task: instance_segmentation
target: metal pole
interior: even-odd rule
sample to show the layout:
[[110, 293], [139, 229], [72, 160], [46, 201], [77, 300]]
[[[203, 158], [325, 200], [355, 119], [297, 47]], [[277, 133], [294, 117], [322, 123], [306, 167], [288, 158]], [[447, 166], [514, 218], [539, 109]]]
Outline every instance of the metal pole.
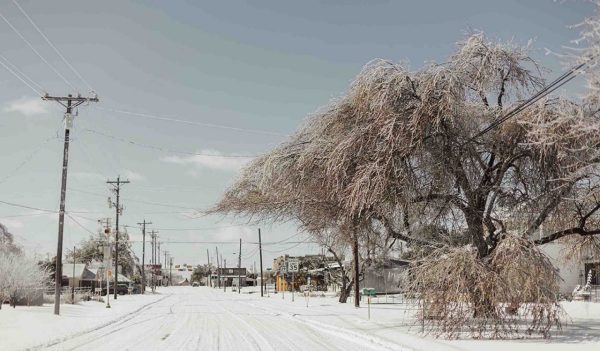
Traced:
[[107, 295], [106, 293], [107, 299], [107, 304], [106, 308], [111, 308], [110, 303], [110, 281], [108, 272], [110, 269], [110, 263], [111, 257], [110, 259], [110, 254], [112, 250], [109, 237], [107, 240], [108, 250], [109, 256], [106, 261], [106, 271], [107, 291]]
[[[223, 283], [224, 292], [226, 292], [226, 283], [227, 283], [225, 279]], [[224, 271], [226, 274], [226, 259], [224, 259]]]

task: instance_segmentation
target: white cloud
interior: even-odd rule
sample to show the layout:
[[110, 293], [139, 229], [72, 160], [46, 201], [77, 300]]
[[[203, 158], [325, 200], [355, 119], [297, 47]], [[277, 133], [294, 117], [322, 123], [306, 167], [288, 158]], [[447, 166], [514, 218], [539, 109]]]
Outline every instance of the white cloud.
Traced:
[[122, 173], [124, 179], [125, 177], [127, 180], [134, 181], [145, 181], [147, 178], [143, 175], [134, 171], [125, 169]]
[[3, 108], [4, 112], [17, 112], [28, 116], [33, 115], [46, 113], [48, 112], [47, 108], [49, 103], [42, 100], [38, 98], [28, 98], [24, 97], [9, 103], [9, 104]]
[[[184, 165], [191, 165], [198, 168], [204, 168], [223, 171], [233, 172], [237, 171], [251, 160], [251, 157], [245, 157], [233, 154], [231, 155], [227, 155], [215, 150], [206, 149], [200, 151], [198, 155], [186, 156], [170, 156], [162, 158], [162, 161], [167, 162]], [[191, 171], [193, 175], [196, 172]]]
[[97, 182], [106, 180], [104, 176], [98, 173], [86, 172], [73, 172], [69, 174], [69, 177], [71, 177], [78, 180], [91, 181]]

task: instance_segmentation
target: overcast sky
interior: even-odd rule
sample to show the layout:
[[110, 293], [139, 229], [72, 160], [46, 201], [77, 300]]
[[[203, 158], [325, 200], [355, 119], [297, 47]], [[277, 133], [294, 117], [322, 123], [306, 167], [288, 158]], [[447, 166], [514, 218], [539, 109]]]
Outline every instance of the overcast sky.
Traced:
[[[443, 62], [468, 31], [484, 30], [490, 37], [524, 43], [535, 38], [532, 55], [549, 68], [548, 79], [558, 75], [562, 67], [558, 58], [544, 53], [546, 48], [560, 53], [578, 33], [569, 27], [590, 13], [592, 6], [584, 1], [519, 0], [427, 1], [121, 1], [19, 0], [19, 4], [83, 78], [85, 83], [63, 61], [10, 0], [1, 0], [0, 12], [59, 74], [53, 71], [4, 21], [0, 19], [0, 54], [34, 81], [32, 89], [0, 66], [0, 201], [52, 210], [58, 210], [62, 155], [62, 109], [48, 102], [42, 102], [33, 90], [40, 90], [55, 95], [96, 91], [101, 101], [93, 106], [80, 106], [72, 136], [67, 199], [67, 209], [79, 224], [67, 217], [64, 247], [69, 248], [99, 229], [96, 219], [115, 215], [106, 202], [110, 193], [105, 181], [118, 175], [131, 181], [121, 189], [125, 209], [120, 223], [131, 225], [149, 219], [160, 232], [160, 240], [180, 243], [162, 244], [180, 263], [205, 263], [207, 247], [213, 257], [216, 244], [189, 243], [207, 241], [257, 241], [257, 226], [244, 225], [244, 219], [213, 217], [190, 218], [190, 214], [213, 204], [233, 180], [248, 157], [268, 150], [294, 131], [309, 114], [343, 92], [364, 64], [375, 58], [407, 62], [413, 70], [430, 61]], [[16, 242], [38, 255], [55, 254], [58, 215], [0, 203], [0, 221], [16, 234]], [[265, 245], [265, 267], [280, 253], [315, 253], [320, 249], [312, 244]], [[262, 227], [264, 242], [283, 240], [297, 233], [293, 224]], [[256, 245], [249, 243], [242, 248], [245, 266], [258, 262]], [[237, 243], [218, 245], [228, 262], [236, 262]], [[127, 228], [134, 241], [142, 240], [139, 229]], [[141, 243], [133, 243], [137, 253], [141, 258]], [[306, 238], [300, 234], [288, 240], [296, 242]], [[193, 157], [185, 152], [211, 155]]]

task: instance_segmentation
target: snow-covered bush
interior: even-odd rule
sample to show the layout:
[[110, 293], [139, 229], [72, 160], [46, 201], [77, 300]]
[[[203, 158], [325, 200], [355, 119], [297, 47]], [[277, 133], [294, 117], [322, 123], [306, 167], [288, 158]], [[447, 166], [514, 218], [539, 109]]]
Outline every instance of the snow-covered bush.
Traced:
[[561, 328], [562, 309], [556, 301], [559, 292], [558, 285], [558, 274], [546, 256], [530, 240], [509, 235], [500, 242], [492, 255], [486, 260], [480, 260], [477, 256], [476, 248], [471, 245], [455, 248], [442, 248], [423, 258], [414, 262], [411, 272], [410, 292], [420, 297], [419, 303], [424, 326], [436, 336], [460, 337], [464, 332], [475, 336], [496, 338], [519, 332], [522, 328], [529, 334], [538, 333], [546, 338], [553, 327]]
[[44, 288], [47, 281], [47, 273], [39, 266], [35, 260], [23, 254], [3, 251], [0, 257], [0, 305], [8, 300], [14, 307], [18, 299], [30, 297], [38, 291]]

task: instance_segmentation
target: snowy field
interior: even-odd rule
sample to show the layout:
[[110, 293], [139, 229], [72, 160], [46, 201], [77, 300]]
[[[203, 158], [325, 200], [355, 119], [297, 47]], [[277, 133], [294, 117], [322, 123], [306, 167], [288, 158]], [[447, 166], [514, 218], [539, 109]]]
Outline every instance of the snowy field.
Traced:
[[295, 295], [295, 301], [291, 302], [291, 294], [273, 294], [261, 299], [259, 293], [248, 294], [248, 289], [241, 294], [203, 287], [175, 287], [161, 289], [158, 295], [121, 296], [116, 302], [111, 300], [112, 309], [106, 309], [102, 303], [86, 302], [79, 305], [62, 305], [61, 317], [52, 315], [52, 306], [4, 308], [0, 311], [0, 350], [178, 350], [424, 350], [546, 350], [597, 350], [600, 346], [600, 304], [579, 302], [564, 304], [571, 316], [570, 323], [548, 340], [522, 339], [498, 341], [466, 340], [448, 341], [419, 336], [420, 327], [410, 322], [403, 304], [384, 304], [384, 296], [371, 306], [371, 321], [367, 317], [367, 307], [355, 308], [351, 303], [339, 305], [333, 297], [314, 297], [307, 300], [302, 296]]

